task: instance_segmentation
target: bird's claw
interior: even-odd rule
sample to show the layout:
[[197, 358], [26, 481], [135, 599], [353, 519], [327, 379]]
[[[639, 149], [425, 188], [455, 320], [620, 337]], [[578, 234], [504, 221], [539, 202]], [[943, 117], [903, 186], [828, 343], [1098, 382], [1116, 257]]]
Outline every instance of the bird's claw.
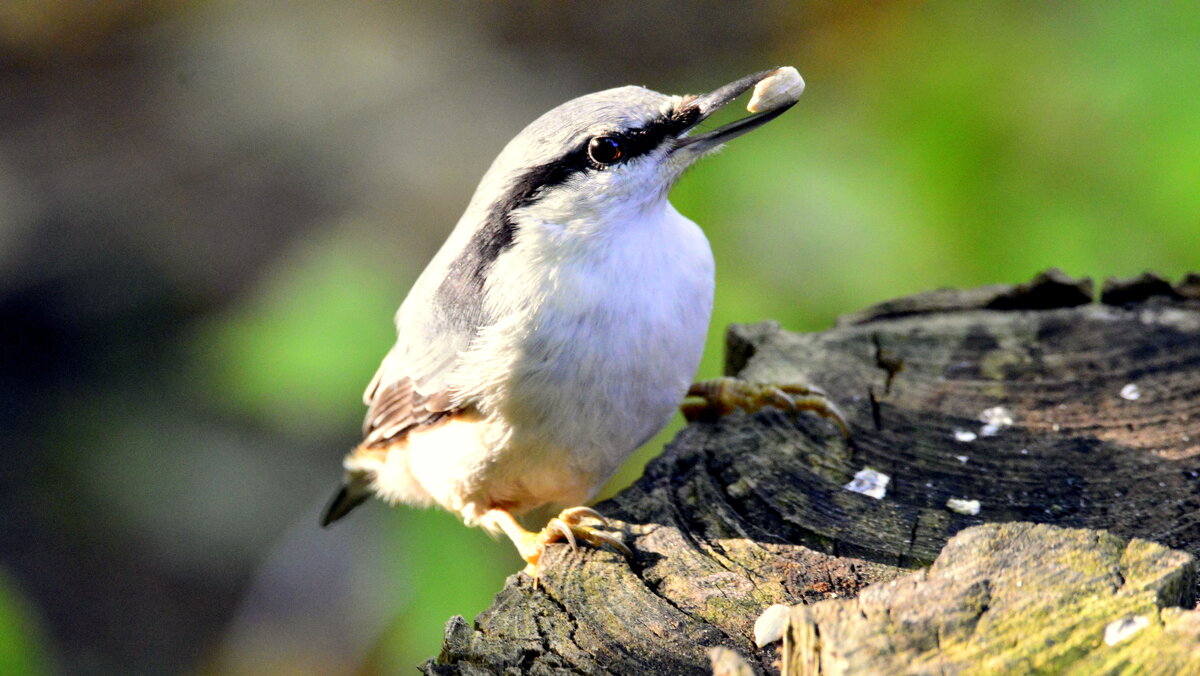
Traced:
[[727, 377], [693, 383], [686, 394], [688, 398], [681, 406], [682, 413], [689, 422], [714, 419], [726, 415], [738, 409], [753, 413], [768, 405], [790, 412], [811, 411], [832, 421], [848, 440], [851, 436], [850, 429], [842, 413], [824, 391], [814, 386], [796, 384], [754, 383], [734, 378]]
[[[578, 549], [577, 542], [571, 526], [559, 518], [553, 518], [546, 525], [546, 530], [550, 531], [550, 534], [557, 533], [561, 534], [569, 544], [573, 551]], [[547, 540], [548, 543], [553, 540]]]
[[595, 527], [582, 524], [583, 519], [594, 519], [600, 522], [603, 527], [608, 525], [607, 520], [594, 510], [588, 507], [575, 507], [564, 510], [557, 516], [549, 521], [541, 531], [527, 534], [518, 546], [520, 553], [527, 563], [526, 572], [536, 579], [540, 560], [547, 545], [557, 541], [564, 540], [576, 551], [580, 540], [597, 547], [607, 547], [631, 559], [634, 553], [620, 539]]

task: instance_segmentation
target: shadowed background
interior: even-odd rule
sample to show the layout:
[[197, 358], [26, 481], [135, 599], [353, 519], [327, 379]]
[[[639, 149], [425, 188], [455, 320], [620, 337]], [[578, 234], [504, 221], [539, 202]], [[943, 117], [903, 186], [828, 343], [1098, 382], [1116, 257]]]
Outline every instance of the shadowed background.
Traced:
[[[113, 2], [19, 0], [0, 4], [0, 660], [0, 673], [403, 673], [437, 652], [443, 623], [452, 613], [473, 617], [521, 564], [508, 544], [461, 526], [448, 514], [370, 504], [328, 531], [317, 529], [317, 514], [338, 480], [340, 458], [358, 439], [361, 391], [395, 336], [389, 317], [465, 207], [475, 184], [502, 145], [534, 117], [572, 96], [632, 82], [670, 93], [701, 92], [767, 66], [794, 64], [809, 82], [794, 110], [691, 170], [672, 194], [675, 205], [707, 230], [717, 259], [717, 305], [701, 376], [719, 375], [723, 326], [774, 317], [791, 329], [820, 330], [840, 314], [882, 299], [936, 287], [1022, 281], [1049, 265], [1076, 275], [1129, 276], [1151, 268], [1174, 278], [1200, 263], [1200, 10], [1185, 5], [943, 2], [891, 7], [828, 3], [683, 5], [679, 3], [517, 4]], [[607, 493], [633, 480], [679, 423], [630, 460]]]

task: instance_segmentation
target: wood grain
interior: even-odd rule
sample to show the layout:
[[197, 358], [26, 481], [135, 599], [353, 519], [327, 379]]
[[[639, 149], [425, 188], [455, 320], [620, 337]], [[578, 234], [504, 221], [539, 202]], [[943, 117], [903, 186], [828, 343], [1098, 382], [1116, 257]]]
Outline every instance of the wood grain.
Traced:
[[[422, 666], [426, 673], [712, 673], [707, 649], [720, 646], [736, 651], [758, 672], [777, 672], [778, 648], [754, 648], [752, 623], [766, 606], [856, 597], [867, 584], [887, 581], [933, 562], [951, 536], [968, 527], [984, 523], [1027, 522], [1106, 530], [1122, 541], [1139, 538], [1200, 555], [1200, 302], [1192, 275], [1175, 287], [1152, 278], [1106, 281], [1104, 303], [1092, 302], [1092, 284], [1051, 271], [1022, 286], [934, 292], [886, 303], [845, 318], [827, 332], [793, 334], [772, 323], [730, 327], [728, 372], [752, 381], [813, 383], [828, 391], [845, 413], [854, 437], [848, 444], [829, 422], [808, 414], [790, 415], [771, 409], [687, 426], [633, 486], [597, 508], [615, 520], [637, 557], [629, 564], [613, 553], [554, 546], [547, 553], [540, 588], [516, 574], [474, 624], [452, 618], [441, 655]], [[863, 467], [890, 475], [886, 496], [879, 500], [843, 489]], [[980, 415], [1000, 406], [1013, 423], [986, 431]], [[978, 515], [956, 513], [945, 506], [951, 497], [979, 500]]]

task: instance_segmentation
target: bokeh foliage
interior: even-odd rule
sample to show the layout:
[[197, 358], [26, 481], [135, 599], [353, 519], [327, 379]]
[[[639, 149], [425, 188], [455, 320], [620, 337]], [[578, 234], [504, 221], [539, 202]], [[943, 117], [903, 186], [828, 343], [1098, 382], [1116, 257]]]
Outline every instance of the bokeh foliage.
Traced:
[[0, 576], [0, 673], [11, 674], [28, 674], [32, 675], [49, 673], [49, 665], [45, 652], [41, 627], [36, 625], [27, 601], [18, 592], [4, 574]]
[[[794, 3], [719, 11], [674, 3], [607, 3], [602, 7], [478, 7], [471, 11], [311, 3], [280, 12], [165, 1], [77, 34], [81, 52], [146, 60], [151, 78], [137, 96], [103, 105], [171, 132], [149, 149], [115, 144], [113, 167], [136, 178], [86, 192], [87, 167], [72, 175], [73, 152], [49, 159], [43, 144], [0, 143], [0, 243], [45, 235], [31, 200], [66, 206], [56, 219], [77, 222], [104, 257], [134, 256], [165, 291], [140, 305], [116, 306], [123, 326], [169, 326], [152, 335], [153, 366], [133, 360], [50, 383], [47, 405], [9, 440], [58, 451], [50, 471], [8, 478], [23, 496], [78, 492], [88, 514], [41, 508], [39, 523], [55, 542], [77, 542], [93, 518], [122, 525], [91, 529], [86, 551], [161, 592], [148, 600], [111, 600], [89, 623], [70, 620], [70, 605], [93, 601], [56, 597], [35, 556], [14, 557], [8, 569], [23, 584], [0, 588], [0, 672], [41, 673], [44, 651], [103, 673], [131, 660], [136, 670], [249, 671], [254, 664], [321, 673], [301, 649], [247, 637], [268, 623], [294, 647], [318, 640], [296, 617], [317, 612], [262, 603], [255, 590], [286, 582], [284, 598], [326, 598], [339, 570], [374, 569], [386, 583], [347, 593], [319, 627], [350, 627], [336, 665], [348, 672], [394, 673], [436, 654], [446, 617], [479, 613], [519, 562], [509, 548], [439, 512], [366, 506], [356, 536], [315, 530], [315, 511], [336, 481], [340, 456], [355, 440], [362, 388], [392, 340], [391, 313], [468, 200], [474, 182], [506, 139], [536, 114], [570, 96], [631, 81], [677, 93], [707, 89], [770, 64], [795, 64], [809, 85], [795, 109], [690, 170], [671, 194], [673, 203], [707, 231], [717, 260], [716, 309], [700, 376], [720, 375], [724, 326], [772, 318], [795, 330], [820, 330], [838, 315], [890, 297], [937, 287], [1021, 281], [1052, 265], [1075, 275], [1128, 276], [1150, 269], [1176, 278], [1200, 262], [1200, 10], [1183, 3]], [[17, 98], [37, 76], [25, 63], [58, 64], [29, 21], [9, 24], [3, 86]], [[155, 624], [153, 661], [99, 629], [177, 602], [175, 621]], [[279, 575], [260, 561], [291, 537], [317, 549], [339, 547], [348, 564], [328, 569], [289, 559]], [[15, 298], [48, 274], [0, 252], [0, 269]], [[632, 457], [604, 493], [626, 486], [678, 427], [678, 422]], [[135, 150], [204, 162], [170, 183]], [[86, 116], [73, 130], [85, 148], [124, 137]], [[57, 162], [65, 168], [61, 193], [35, 193], [36, 167]], [[111, 59], [80, 57], [68, 71], [81, 80], [116, 69]], [[124, 336], [82, 332], [78, 350], [103, 355]], [[51, 101], [81, 87], [68, 79], [44, 90]], [[346, 86], [329, 64], [351, 64], [356, 74]], [[308, 82], [291, 106], [283, 82]], [[54, 263], [92, 259], [69, 247]], [[227, 501], [264, 494], [250, 509]], [[255, 97], [260, 82], [271, 82], [270, 101]], [[213, 590], [210, 604], [195, 603], [196, 589]], [[188, 568], [201, 548], [208, 563]]]

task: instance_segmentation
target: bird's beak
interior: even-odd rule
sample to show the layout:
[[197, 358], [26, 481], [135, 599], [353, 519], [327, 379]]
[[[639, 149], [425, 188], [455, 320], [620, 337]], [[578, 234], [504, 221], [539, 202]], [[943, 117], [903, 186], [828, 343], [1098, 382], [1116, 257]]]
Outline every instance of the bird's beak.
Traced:
[[678, 113], [694, 119], [682, 136], [677, 141], [673, 152], [683, 151], [692, 156], [698, 157], [724, 143], [763, 125], [780, 115], [796, 103], [795, 99], [785, 100], [775, 106], [705, 133], [694, 135], [687, 135], [690, 131], [716, 111], [723, 107], [760, 82], [774, 74], [780, 69], [771, 69], [743, 77], [706, 94], [687, 98], [680, 104]]

